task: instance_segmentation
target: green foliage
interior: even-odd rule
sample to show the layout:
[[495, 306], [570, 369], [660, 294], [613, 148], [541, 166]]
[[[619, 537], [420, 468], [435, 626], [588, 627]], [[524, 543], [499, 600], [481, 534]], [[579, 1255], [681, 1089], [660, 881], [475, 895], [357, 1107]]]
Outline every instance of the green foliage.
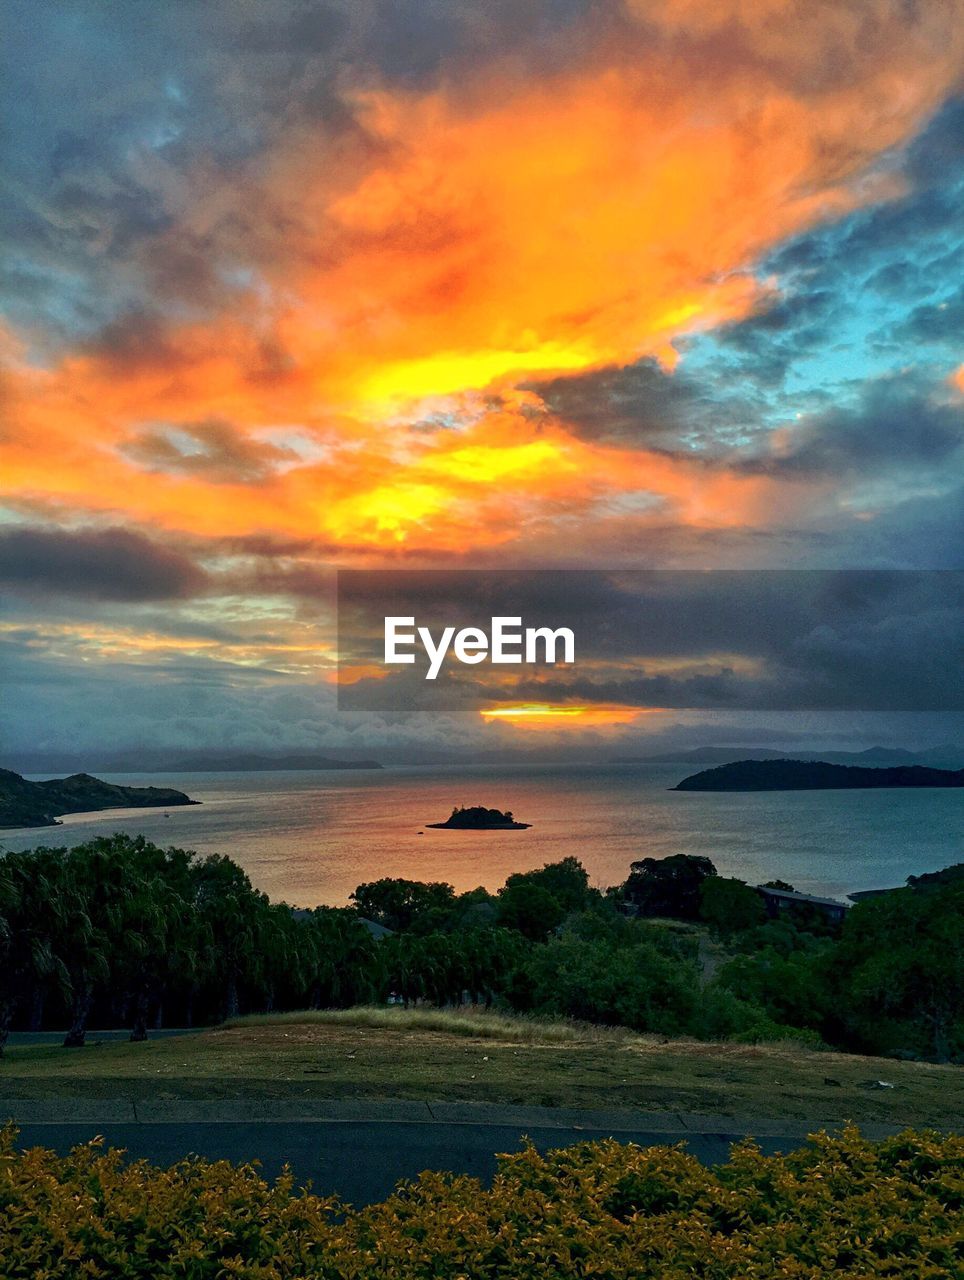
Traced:
[[631, 863], [631, 874], [624, 886], [624, 898], [636, 906], [641, 914], [651, 916], [670, 916], [682, 919], [698, 919], [700, 911], [700, 890], [704, 880], [717, 874], [710, 858], [680, 854], [661, 859], [648, 858]]
[[873, 1052], [903, 1052], [913, 1056], [922, 1055], [942, 1061], [964, 1057], [964, 880], [952, 875], [861, 901], [848, 914], [826, 975], [836, 1017], [844, 1035]]
[[723, 966], [717, 977], [717, 985], [760, 1008], [772, 1021], [786, 1025], [819, 1030], [825, 1026], [828, 1012], [829, 996], [824, 975], [823, 951], [794, 951], [786, 955], [770, 946], [748, 955], [739, 955]]
[[751, 1043], [792, 1041], [818, 1048], [822, 1042], [819, 1032], [814, 1029], [779, 1020], [750, 995], [737, 994], [722, 982], [715, 982], [700, 992], [699, 1004], [689, 1028], [690, 1033], [699, 1039]]
[[506, 890], [524, 883], [535, 885], [545, 890], [554, 897], [566, 913], [581, 911], [586, 907], [590, 897], [587, 871], [580, 861], [571, 855], [557, 862], [545, 864], [541, 869], [510, 875], [506, 881]]
[[[41, 848], [0, 858], [0, 1052], [11, 1026], [69, 1025], [66, 1044], [82, 1045], [88, 1023], [131, 1026], [133, 1039], [145, 1038], [151, 1024], [184, 1025], [273, 1010], [344, 1007], [396, 996], [408, 1004], [460, 1005], [466, 1000], [665, 1033], [755, 1041], [795, 1035], [869, 1052], [957, 1060], [964, 1055], [964, 881], [953, 868], [859, 903], [832, 938], [819, 922], [794, 915], [763, 923], [759, 898], [741, 882], [718, 877], [707, 859], [677, 858], [636, 863], [629, 882], [644, 910], [686, 916], [697, 905], [732, 953], [707, 988], [699, 978], [706, 931], [689, 922], [626, 918], [613, 900], [589, 888], [585, 868], [573, 857], [509, 878], [496, 898], [481, 888], [456, 896], [450, 884], [387, 879], [360, 885], [353, 896], [358, 909], [299, 911], [269, 901], [230, 858], [160, 848], [139, 837], [118, 835], [67, 848]], [[359, 910], [397, 931], [377, 944], [359, 918]]]
[[908, 876], [907, 881], [908, 886], [916, 888], [925, 888], [937, 885], [952, 885], [964, 881], [964, 863], [958, 863], [935, 872], [925, 873], [919, 876]]
[[656, 1031], [669, 1034], [687, 1031], [698, 1004], [698, 989], [695, 965], [686, 966], [659, 949], [653, 942], [640, 936], [627, 946], [605, 938], [590, 940], [570, 932], [530, 951], [509, 993], [510, 1002], [518, 1009], [575, 1018], [590, 1022], [625, 1026], [640, 1031]]
[[709, 876], [700, 884], [700, 917], [719, 933], [726, 936], [752, 928], [763, 923], [766, 915], [761, 896], [742, 881], [718, 876]]
[[542, 942], [559, 927], [566, 914], [564, 906], [546, 887], [524, 877], [511, 877], [516, 882], [506, 885], [500, 892], [498, 902], [498, 922], [505, 928], [516, 931], [529, 940]]
[[442, 882], [427, 883], [399, 878], [384, 878], [377, 881], [363, 883], [350, 895], [360, 915], [376, 922], [393, 931], [409, 929], [420, 917], [429, 913], [446, 912], [455, 904], [455, 894], [452, 886]]
[[379, 946], [379, 958], [383, 975], [383, 994], [401, 997], [405, 1006], [424, 999], [438, 1006], [460, 1005], [466, 995], [474, 1003], [483, 1002], [490, 1006], [496, 995], [505, 988], [524, 948], [523, 940], [509, 930], [484, 928], [457, 933], [398, 934], [384, 940]]
[[899, 1280], [947, 1280], [960, 1274], [964, 1194], [964, 1139], [909, 1131], [873, 1144], [851, 1127], [838, 1137], [817, 1134], [799, 1151], [767, 1158], [750, 1140], [735, 1147], [727, 1164], [707, 1170], [681, 1148], [642, 1148], [606, 1140], [540, 1154], [530, 1145], [501, 1159], [491, 1188], [470, 1177], [428, 1172], [401, 1186], [384, 1202], [357, 1212], [332, 1199], [296, 1191], [289, 1175], [270, 1185], [251, 1167], [191, 1159], [162, 1170], [89, 1144], [62, 1158], [42, 1149], [15, 1153], [12, 1131], [0, 1138], [0, 1256], [5, 1280], [72, 1280], [82, 1274], [116, 1280], [421, 1280], [431, 1277], [471, 1280], [546, 1280], [579, 1276], [626, 1280], [771, 1280], [779, 1276], [816, 1280], [828, 1275]]
[[354, 1002], [371, 998], [380, 984], [375, 944], [353, 911], [293, 914], [285, 904], [271, 904], [231, 859], [160, 848], [141, 838], [118, 835], [92, 840], [69, 850], [46, 848], [6, 855], [0, 863], [0, 1050], [15, 1016], [39, 1024], [45, 1013], [54, 1026], [69, 1021], [67, 1045], [82, 1045], [92, 1015], [112, 1026], [127, 1020], [135, 1040], [146, 1037], [148, 1024], [163, 1013], [178, 1026], [252, 1010]]
[[580, 912], [601, 901], [601, 895], [589, 889], [587, 871], [576, 857], [569, 856], [555, 863], [548, 863], [538, 870], [510, 875], [498, 896], [498, 922], [504, 927], [516, 930], [532, 941], [545, 941], [571, 913]]

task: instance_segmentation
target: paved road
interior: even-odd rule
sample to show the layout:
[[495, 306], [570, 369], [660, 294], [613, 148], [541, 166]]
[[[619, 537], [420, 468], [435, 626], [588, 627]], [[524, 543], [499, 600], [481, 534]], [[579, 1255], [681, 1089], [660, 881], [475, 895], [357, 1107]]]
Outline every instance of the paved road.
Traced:
[[[399, 1178], [413, 1178], [424, 1169], [445, 1170], [489, 1179], [496, 1170], [496, 1152], [516, 1151], [525, 1132], [542, 1151], [593, 1138], [617, 1137], [621, 1141], [650, 1145], [669, 1144], [686, 1138], [690, 1150], [706, 1164], [726, 1161], [730, 1145], [739, 1135], [672, 1133], [545, 1128], [434, 1123], [313, 1121], [307, 1122], [115, 1124], [95, 1125], [81, 1123], [26, 1125], [20, 1131], [20, 1146], [42, 1145], [62, 1152], [101, 1133], [110, 1146], [123, 1147], [134, 1157], [145, 1157], [158, 1164], [169, 1164], [190, 1153], [237, 1163], [259, 1159], [266, 1175], [275, 1176], [287, 1160], [299, 1181], [310, 1181], [318, 1194], [336, 1194], [358, 1206], [385, 1199]], [[799, 1137], [771, 1138], [759, 1140], [767, 1151], [799, 1146]]]
[[[708, 1116], [703, 1130], [695, 1126], [696, 1117], [648, 1116], [608, 1118], [598, 1113], [554, 1115], [531, 1107], [524, 1117], [507, 1108], [453, 1107], [438, 1118], [410, 1118], [419, 1112], [419, 1104], [397, 1104], [398, 1118], [391, 1118], [387, 1106], [356, 1104], [334, 1109], [331, 1117], [204, 1119], [207, 1108], [202, 1104], [176, 1118], [118, 1119], [106, 1112], [84, 1118], [82, 1112], [50, 1114], [50, 1119], [34, 1107], [32, 1115], [12, 1105], [6, 1113], [20, 1122], [20, 1146], [43, 1145], [62, 1152], [99, 1134], [110, 1144], [164, 1165], [192, 1153], [239, 1162], [259, 1160], [266, 1175], [275, 1176], [287, 1161], [300, 1182], [310, 1181], [318, 1194], [337, 1194], [352, 1203], [365, 1204], [384, 1199], [399, 1179], [412, 1178], [425, 1169], [446, 1170], [489, 1179], [496, 1169], [496, 1153], [516, 1151], [524, 1134], [542, 1150], [609, 1136], [646, 1146], [671, 1144], [683, 1140], [698, 1158], [709, 1165], [727, 1160], [730, 1144], [751, 1130], [760, 1135], [760, 1122], [714, 1122]], [[758, 1140], [765, 1151], [788, 1150], [802, 1145], [806, 1127], [779, 1133], [771, 1127]], [[171, 1104], [165, 1109], [175, 1114], [184, 1104]], [[421, 1106], [428, 1115], [441, 1105]], [[138, 1103], [137, 1113], [151, 1115]]]

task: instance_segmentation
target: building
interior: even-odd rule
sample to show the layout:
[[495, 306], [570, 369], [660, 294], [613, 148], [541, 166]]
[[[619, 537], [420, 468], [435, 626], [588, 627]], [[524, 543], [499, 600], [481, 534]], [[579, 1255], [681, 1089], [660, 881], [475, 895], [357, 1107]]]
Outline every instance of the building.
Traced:
[[858, 891], [848, 894], [848, 898], [855, 903], [896, 891], [890, 887], [888, 889], [874, 889]]
[[768, 917], [773, 919], [809, 908], [816, 910], [833, 923], [841, 923], [848, 909], [848, 904], [832, 899], [815, 896], [794, 891], [757, 886], [757, 891], [763, 898]]

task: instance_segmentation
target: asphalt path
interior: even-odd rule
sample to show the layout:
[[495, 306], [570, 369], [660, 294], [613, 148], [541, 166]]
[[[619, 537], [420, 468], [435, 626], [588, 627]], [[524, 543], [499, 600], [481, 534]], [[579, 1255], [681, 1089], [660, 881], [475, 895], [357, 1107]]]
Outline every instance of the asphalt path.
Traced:
[[[318, 1195], [336, 1194], [351, 1204], [362, 1205], [384, 1200], [399, 1179], [410, 1179], [427, 1169], [472, 1175], [488, 1181], [496, 1170], [496, 1153], [517, 1151], [525, 1134], [543, 1151], [593, 1139], [611, 1138], [644, 1146], [667, 1145], [686, 1140], [688, 1150], [707, 1165], [727, 1160], [730, 1144], [744, 1136], [742, 1132], [695, 1132], [686, 1128], [663, 1130], [636, 1128], [431, 1121], [301, 1120], [219, 1121], [163, 1121], [150, 1123], [69, 1121], [21, 1124], [19, 1136], [20, 1147], [43, 1146], [63, 1152], [100, 1134], [108, 1146], [124, 1148], [132, 1158], [142, 1157], [166, 1166], [190, 1154], [242, 1163], [258, 1160], [265, 1175], [273, 1178], [287, 1162], [300, 1183], [310, 1182]], [[763, 1151], [790, 1150], [802, 1145], [802, 1132], [759, 1137]]]

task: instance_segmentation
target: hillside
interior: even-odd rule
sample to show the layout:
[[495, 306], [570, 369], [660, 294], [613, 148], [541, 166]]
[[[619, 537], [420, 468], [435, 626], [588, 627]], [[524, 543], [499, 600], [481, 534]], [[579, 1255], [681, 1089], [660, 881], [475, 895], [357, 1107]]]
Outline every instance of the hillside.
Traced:
[[159, 807], [172, 807], [199, 803], [180, 791], [171, 788], [123, 786], [106, 782], [85, 773], [79, 773], [63, 779], [32, 782], [12, 771], [0, 769], [0, 828], [23, 827], [42, 827], [57, 825], [57, 818], [65, 814], [122, 808]]
[[814, 1050], [789, 1042], [776, 1044], [702, 1043], [560, 1020], [531, 1018], [471, 1010], [359, 1008], [251, 1017], [200, 1032], [134, 1044], [121, 1040], [103, 1043], [92, 1054], [48, 1045], [18, 1045], [15, 1035], [0, 1066], [0, 1095], [5, 1099], [350, 1099], [403, 1099], [678, 1112], [803, 1122], [839, 1120], [960, 1127], [964, 1113], [964, 1073], [957, 1067]]
[[791, 790], [866, 789], [908, 787], [964, 787], [964, 770], [946, 770], [915, 766], [872, 768], [834, 764], [822, 761], [781, 760], [743, 760], [708, 769], [684, 778], [673, 790], [736, 792]]
[[610, 763], [624, 765], [684, 764], [712, 766], [746, 760], [783, 760], [812, 761], [869, 767], [895, 767], [901, 765], [921, 765], [934, 768], [956, 770], [964, 767], [964, 749], [952, 743], [919, 751], [877, 746], [858, 751], [806, 749], [781, 750], [750, 745], [738, 746], [705, 746], [645, 755], [622, 755], [613, 758]]

